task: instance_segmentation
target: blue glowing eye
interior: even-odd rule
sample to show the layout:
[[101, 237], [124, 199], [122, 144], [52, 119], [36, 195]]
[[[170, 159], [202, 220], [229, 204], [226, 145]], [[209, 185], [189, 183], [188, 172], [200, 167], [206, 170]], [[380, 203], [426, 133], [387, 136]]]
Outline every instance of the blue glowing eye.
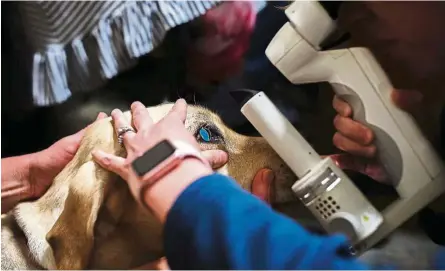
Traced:
[[210, 135], [209, 131], [208, 131], [204, 128], [200, 128], [199, 133], [199, 134], [203, 141], [208, 142], [210, 142]]

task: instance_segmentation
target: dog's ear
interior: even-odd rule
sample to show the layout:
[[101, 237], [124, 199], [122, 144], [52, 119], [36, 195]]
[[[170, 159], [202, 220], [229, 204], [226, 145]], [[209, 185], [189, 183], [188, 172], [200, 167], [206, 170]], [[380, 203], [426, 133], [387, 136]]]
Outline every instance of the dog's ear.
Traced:
[[114, 135], [113, 129], [109, 121], [92, 125], [88, 130], [74, 159], [56, 178], [65, 178], [65, 182], [69, 183], [69, 188], [62, 213], [46, 236], [47, 241], [53, 252], [55, 263], [57, 269], [83, 269], [87, 268], [94, 245], [94, 238], [95, 226], [102, 204], [107, 193], [107, 189], [112, 185], [112, 179], [117, 179], [117, 176], [105, 170], [93, 161], [91, 155], [93, 148], [99, 148], [107, 152], [118, 155], [122, 148], [117, 144]]
[[81, 166], [78, 173], [75, 174], [74, 178], [78, 183], [72, 182], [70, 186], [63, 210], [60, 216], [46, 236], [47, 241], [52, 249], [57, 269], [84, 269], [88, 264], [90, 253], [94, 244], [94, 227], [104, 196], [104, 184], [96, 178], [93, 162], [89, 162]]

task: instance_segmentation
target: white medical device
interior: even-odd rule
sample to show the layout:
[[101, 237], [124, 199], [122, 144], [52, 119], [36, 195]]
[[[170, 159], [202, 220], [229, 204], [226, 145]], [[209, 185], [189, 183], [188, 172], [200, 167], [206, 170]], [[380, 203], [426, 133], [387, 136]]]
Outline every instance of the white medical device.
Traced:
[[281, 157], [299, 178], [292, 188], [296, 195], [315, 216], [324, 228], [330, 233], [341, 232], [348, 236], [355, 254], [360, 254], [369, 249], [439, 196], [445, 191], [445, 175], [444, 164], [410, 115], [393, 105], [390, 96], [393, 86], [369, 50], [365, 48], [355, 48], [321, 51], [319, 45], [336, 29], [336, 25], [318, 1], [296, 1], [284, 10], [289, 20], [278, 32], [270, 43], [266, 51], [267, 56], [274, 66], [290, 81], [295, 84], [322, 82], [329, 82], [338, 96], [348, 102], [353, 107], [353, 119], [362, 123], [374, 131], [379, 160], [389, 175], [400, 197], [381, 212], [374, 207], [341, 169], [329, 158], [322, 159], [274, 105], [263, 92], [259, 93], [245, 103], [241, 110], [244, 115]]

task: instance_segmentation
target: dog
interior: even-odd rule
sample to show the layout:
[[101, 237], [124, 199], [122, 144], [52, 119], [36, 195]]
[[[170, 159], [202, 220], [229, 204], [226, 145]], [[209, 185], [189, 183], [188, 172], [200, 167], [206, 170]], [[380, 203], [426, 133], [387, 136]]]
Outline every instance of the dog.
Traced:
[[[157, 220], [134, 201], [125, 182], [116, 175], [107, 171], [94, 162], [91, 155], [92, 149], [100, 149], [106, 152], [125, 157], [125, 149], [119, 144], [110, 117], [96, 122], [87, 129], [78, 151], [73, 159], [56, 178], [46, 194], [36, 201], [20, 203], [10, 212], [2, 216], [2, 269], [132, 269], [163, 257], [162, 227]], [[304, 226], [310, 228], [317, 224], [307, 209], [296, 199], [290, 188], [297, 178], [263, 138], [243, 136], [226, 127], [218, 115], [203, 107], [188, 105], [185, 127], [197, 138], [202, 150], [220, 149], [227, 152], [229, 156], [228, 163], [216, 172], [233, 177], [242, 188], [250, 191], [252, 181], [257, 171], [262, 168], [270, 168], [275, 173], [273, 206], [279, 211], [294, 218]], [[361, 257], [365, 262], [376, 264], [391, 263], [407, 269], [430, 267], [431, 259], [438, 247], [433, 243], [416, 228], [409, 228], [397, 230], [387, 245], [370, 251]], [[147, 108], [154, 122], [158, 121], [170, 111], [172, 103]], [[210, 136], [204, 139], [200, 135], [203, 128]], [[124, 112], [125, 117], [131, 122], [131, 112]], [[415, 251], [404, 251], [410, 247]], [[410, 253], [415, 253], [417, 257], [412, 257]]]

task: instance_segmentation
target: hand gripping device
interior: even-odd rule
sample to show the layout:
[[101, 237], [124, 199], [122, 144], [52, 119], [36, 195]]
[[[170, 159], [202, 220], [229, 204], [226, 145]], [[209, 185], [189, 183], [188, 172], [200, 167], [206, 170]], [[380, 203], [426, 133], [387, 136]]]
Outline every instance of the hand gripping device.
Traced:
[[245, 103], [241, 111], [252, 124], [282, 158], [299, 178], [292, 188], [295, 193], [329, 233], [341, 232], [348, 236], [352, 245], [351, 249], [353, 253], [359, 254], [370, 248], [443, 193], [445, 189], [445, 174], [443, 162], [423, 135], [410, 115], [393, 105], [390, 95], [393, 88], [389, 80], [371, 53], [365, 48], [355, 48], [321, 51], [319, 46], [336, 28], [335, 23], [317, 1], [296, 1], [287, 8], [285, 12], [289, 20], [277, 33], [266, 50], [266, 55], [276, 68], [290, 81], [295, 84], [322, 82], [329, 82], [338, 96], [349, 103], [353, 109], [353, 119], [372, 129], [375, 134], [375, 143], [377, 147], [379, 160], [388, 173], [400, 197], [380, 213], [336, 164], [329, 158], [322, 159], [273, 104], [263, 92], [259, 93]]

